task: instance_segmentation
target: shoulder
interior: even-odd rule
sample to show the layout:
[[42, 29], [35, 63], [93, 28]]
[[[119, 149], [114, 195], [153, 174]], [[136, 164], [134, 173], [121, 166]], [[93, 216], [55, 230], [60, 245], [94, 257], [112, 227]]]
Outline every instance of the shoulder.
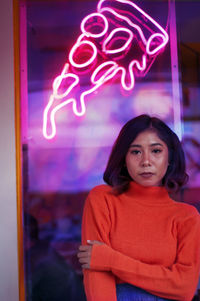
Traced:
[[177, 233], [180, 240], [189, 240], [191, 241], [191, 245], [197, 241], [200, 243], [200, 215], [197, 209], [193, 206], [189, 204], [185, 203], [179, 203], [177, 204], [178, 208], [177, 207], [178, 211], [177, 216], [178, 214], [177, 223]]
[[190, 225], [195, 224], [199, 225], [200, 228], [200, 215], [197, 209], [192, 205], [185, 203], [183, 203], [175, 202], [175, 208], [177, 213], [176, 213], [179, 223], [182, 224], [189, 223]]
[[175, 206], [178, 211], [180, 214], [181, 215], [188, 217], [191, 216], [200, 216], [199, 212], [198, 211], [194, 206], [187, 203], [177, 202], [175, 202]]
[[89, 196], [95, 196], [100, 197], [98, 196], [102, 195], [100, 196], [107, 195], [111, 194], [112, 188], [111, 186], [104, 184], [96, 186], [94, 188], [93, 187], [89, 193]]
[[91, 204], [100, 204], [107, 203], [107, 199], [108, 200], [111, 198], [112, 194], [112, 187], [108, 185], [103, 184], [101, 185], [95, 186], [95, 187], [91, 189], [88, 195], [86, 202], [87, 202]]

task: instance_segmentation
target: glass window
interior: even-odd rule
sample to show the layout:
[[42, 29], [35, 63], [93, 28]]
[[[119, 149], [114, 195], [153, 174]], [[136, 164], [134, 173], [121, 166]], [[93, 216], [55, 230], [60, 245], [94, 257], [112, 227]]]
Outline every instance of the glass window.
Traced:
[[103, 183], [102, 177], [112, 145], [124, 123], [135, 116], [145, 113], [160, 117], [174, 130], [183, 142], [187, 160], [187, 166], [191, 179], [186, 189], [179, 195], [174, 197], [182, 201], [190, 202], [197, 206], [196, 191], [200, 191], [200, 164], [198, 155], [200, 150], [199, 127], [200, 114], [199, 89], [199, 55], [200, 51], [198, 30], [200, 5], [199, 1], [170, 1], [131, 1], [127, 4], [120, 2], [86, 0], [28, 0], [20, 1], [21, 101], [23, 188], [24, 239], [26, 300], [85, 300], [82, 279], [82, 272], [76, 254], [81, 241], [81, 220], [85, 198], [92, 187]]

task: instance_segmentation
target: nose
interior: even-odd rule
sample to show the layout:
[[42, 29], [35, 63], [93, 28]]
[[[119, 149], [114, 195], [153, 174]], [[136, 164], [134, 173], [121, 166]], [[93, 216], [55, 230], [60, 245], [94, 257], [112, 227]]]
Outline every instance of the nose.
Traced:
[[145, 167], [151, 166], [151, 161], [149, 152], [144, 152], [142, 157], [141, 160], [141, 164], [144, 168]]

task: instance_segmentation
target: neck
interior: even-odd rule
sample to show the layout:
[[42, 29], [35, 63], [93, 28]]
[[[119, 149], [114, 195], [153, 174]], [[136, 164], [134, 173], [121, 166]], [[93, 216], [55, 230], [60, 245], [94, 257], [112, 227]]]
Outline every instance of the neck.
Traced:
[[163, 206], [164, 205], [168, 205], [173, 203], [173, 200], [170, 198], [166, 189], [164, 186], [143, 186], [135, 182], [131, 181], [130, 184], [129, 188], [127, 192], [128, 195], [137, 202], [142, 203], [148, 206], [148, 205], [155, 206], [159, 205]]

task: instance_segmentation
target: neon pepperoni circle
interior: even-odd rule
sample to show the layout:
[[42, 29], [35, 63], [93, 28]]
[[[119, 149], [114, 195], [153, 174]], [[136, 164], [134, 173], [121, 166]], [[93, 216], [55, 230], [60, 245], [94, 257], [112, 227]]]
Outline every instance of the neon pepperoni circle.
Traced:
[[[168, 40], [163, 34], [157, 33], [155, 34], [153, 34], [149, 39], [146, 46], [146, 52], [150, 55], [152, 55], [156, 53], [165, 46], [168, 41]], [[161, 44], [154, 49], [152, 50], [150, 50], [152, 40], [156, 38], [158, 38], [158, 37], [162, 39], [163, 41]]]
[[[114, 29], [105, 40], [103, 43], [103, 50], [105, 53], [109, 53], [112, 54], [121, 52], [125, 50], [129, 45], [133, 39], [133, 34], [130, 30], [126, 28], [120, 27], [121, 28]], [[128, 33], [129, 37], [125, 44], [121, 47], [117, 49], [111, 49], [113, 50], [106, 49], [107, 44], [110, 42], [115, 34], [116, 33], [121, 33], [124, 32]]]
[[[75, 86], [78, 84], [79, 80], [78, 76], [74, 74], [70, 73], [68, 74], [66, 74], [58, 76], [54, 81], [53, 86], [53, 96], [57, 99], [61, 99], [67, 96], [73, 88]], [[74, 80], [74, 81], [68, 88], [64, 93], [60, 94], [58, 93], [58, 89], [61, 84], [61, 83], [63, 79], [67, 79], [68, 78], [73, 78]]]
[[[75, 67], [79, 68], [83, 68], [91, 64], [95, 59], [97, 55], [97, 51], [96, 47], [92, 42], [88, 41], [82, 41], [80, 42], [75, 44], [72, 48], [69, 55], [69, 60], [71, 64]], [[73, 58], [75, 51], [82, 45], [89, 45], [92, 49], [93, 50], [93, 54], [90, 59], [89, 59], [85, 62], [80, 64], [76, 63]]]
[[[81, 24], [81, 30], [86, 36], [91, 37], [97, 38], [103, 36], [107, 32], [108, 28], [108, 22], [106, 18], [103, 14], [99, 13], [91, 13], [93, 14], [89, 14], [87, 17], [86, 16], [83, 20]], [[86, 22], [91, 18], [95, 16], [96, 17], [101, 17], [104, 22], [104, 30], [101, 32], [97, 34], [92, 33], [86, 30], [85, 27]]]
[[[111, 76], [112, 77], [113, 72], [118, 66], [118, 64], [116, 62], [112, 61], [107, 61], [109, 62], [105, 62], [101, 64], [101, 65], [96, 68], [91, 77], [91, 81], [93, 84], [97, 84], [101, 82], [103, 83], [105, 80]], [[95, 78], [99, 72], [103, 70], [103, 68], [107, 67], [108, 66], [109, 66], [107, 70], [106, 69], [102, 76], [101, 75], [99, 79], [95, 79]]]

